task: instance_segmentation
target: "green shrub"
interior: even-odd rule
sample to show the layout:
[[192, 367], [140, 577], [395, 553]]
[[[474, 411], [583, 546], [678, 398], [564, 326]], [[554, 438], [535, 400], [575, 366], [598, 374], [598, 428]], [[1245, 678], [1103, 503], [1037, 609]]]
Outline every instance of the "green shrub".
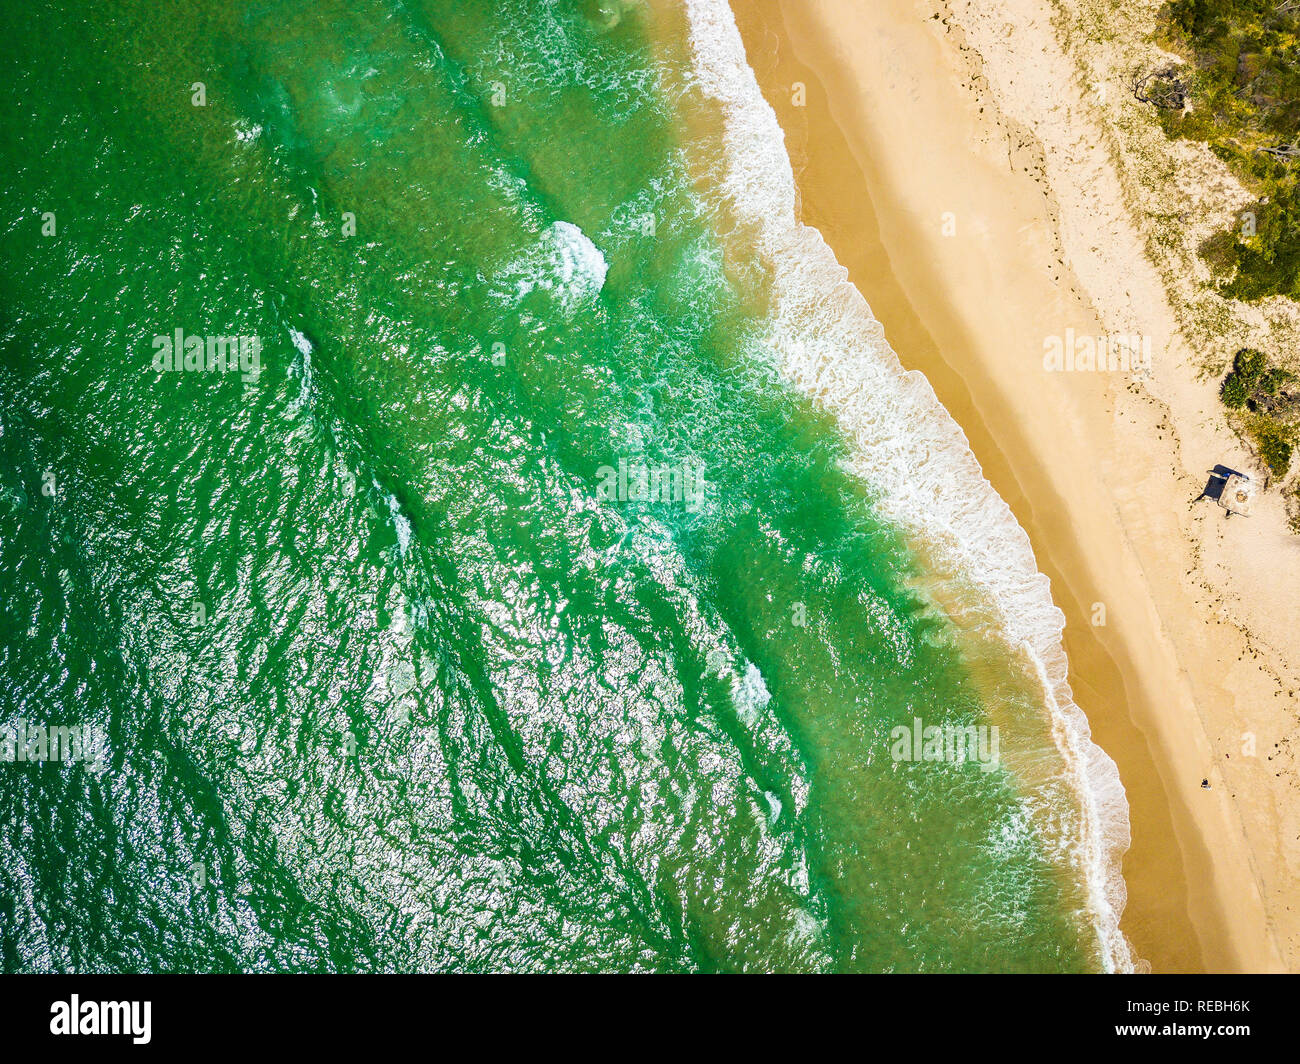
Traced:
[[[1256, 397], [1264, 381], [1273, 381], [1273, 375], [1281, 372], [1269, 369], [1266, 355], [1254, 348], [1242, 348], [1236, 353], [1232, 370], [1225, 379], [1221, 388], [1221, 398], [1225, 405], [1232, 409], [1240, 409], [1248, 405], [1253, 409], [1256, 403]], [[1279, 382], [1271, 384], [1273, 389], [1266, 394], [1273, 395]]]
[[1224, 381], [1221, 390], [1221, 397], [1224, 404], [1231, 409], [1239, 409], [1245, 406], [1247, 399], [1247, 392], [1239, 376], [1235, 373], [1230, 373]]
[[1254, 391], [1267, 369], [1267, 356], [1261, 351], [1251, 348], [1242, 348], [1235, 354], [1233, 375], [1238, 377], [1247, 393]]
[[1274, 430], [1266, 429], [1258, 433], [1256, 440], [1260, 456], [1275, 476], [1280, 477], [1286, 473], [1290, 464], [1292, 453], [1292, 445]]
[[1273, 399], [1280, 397], [1284, 386], [1293, 379], [1291, 374], [1279, 367], [1273, 367], [1260, 377], [1256, 390], [1258, 394]]

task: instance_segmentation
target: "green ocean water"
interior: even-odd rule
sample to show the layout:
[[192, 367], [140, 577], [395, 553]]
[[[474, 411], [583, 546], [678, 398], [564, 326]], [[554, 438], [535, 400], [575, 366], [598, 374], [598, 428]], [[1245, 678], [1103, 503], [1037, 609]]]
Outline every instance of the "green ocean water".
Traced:
[[[1072, 809], [1030, 807], [1015, 767], [1052, 759], [1022, 666], [953, 626], [922, 593], [927, 575], [905, 538], [876, 515], [870, 488], [844, 474], [845, 445], [836, 425], [784, 382], [762, 341], [772, 265], [747, 252], [695, 178], [710, 167], [717, 119], [692, 89], [675, 13], [593, 3], [282, 0], [239, 4], [106, 0], [5, 9], [0, 240], [0, 723], [91, 726], [106, 735], [107, 764], [0, 763], [0, 967], [5, 971], [1096, 970], [1098, 943], [1068, 846]], [[1012, 758], [1002, 766], [894, 761], [889, 732], [918, 718], [929, 725], [1002, 723]], [[184, 335], [258, 337], [261, 374], [158, 369], [154, 338]], [[664, 492], [606, 491], [619, 466], [664, 472]]]

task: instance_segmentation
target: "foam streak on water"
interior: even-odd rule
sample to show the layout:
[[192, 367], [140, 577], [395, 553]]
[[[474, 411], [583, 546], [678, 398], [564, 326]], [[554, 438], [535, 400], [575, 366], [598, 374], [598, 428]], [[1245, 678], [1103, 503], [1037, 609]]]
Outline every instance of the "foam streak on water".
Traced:
[[1039, 572], [1027, 534], [985, 478], [962, 431], [942, 407], [922, 374], [904, 371], [867, 304], [816, 229], [798, 223], [793, 172], [775, 114], [763, 99], [726, 0], [687, 0], [697, 86], [723, 110], [728, 164], [717, 189], [774, 269], [774, 307], [770, 323], [770, 343], [791, 382], [836, 416], [853, 447], [853, 471], [880, 493], [879, 511], [923, 541], [981, 590], [994, 606], [1006, 641], [1027, 655], [1040, 677], [1054, 738], [1071, 774], [1083, 813], [1080, 837], [1070, 842], [1088, 891], [1091, 913], [1107, 970], [1131, 971], [1134, 959], [1118, 924], [1127, 898], [1119, 864], [1130, 842], [1127, 800], [1114, 761], [1092, 741], [1088, 721], [1073, 699], [1062, 641], [1064, 616], [1051, 600], [1048, 578]]

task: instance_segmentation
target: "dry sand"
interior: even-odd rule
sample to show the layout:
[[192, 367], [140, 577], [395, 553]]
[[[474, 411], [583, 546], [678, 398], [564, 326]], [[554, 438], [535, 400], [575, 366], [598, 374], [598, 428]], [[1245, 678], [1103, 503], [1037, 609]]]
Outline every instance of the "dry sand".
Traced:
[[[983, 0], [979, 5], [913, 0], [732, 0], [751, 64], [784, 129], [800, 188], [802, 219], [820, 230], [870, 304], [905, 366], [921, 370], [967, 435], [986, 475], [1025, 527], [1066, 621], [1072, 686], [1099, 743], [1118, 763], [1130, 804], [1134, 841], [1123, 866], [1130, 897], [1122, 926], [1137, 955], [1157, 971], [1264, 971], [1300, 968], [1300, 801], [1294, 757], [1300, 648], [1300, 541], [1286, 532], [1277, 496], [1265, 496], [1255, 517], [1226, 520], [1217, 505], [1194, 501], [1215, 462], [1252, 470], [1249, 457], [1220, 423], [1214, 381], [1199, 381], [1158, 274], [1143, 254], [1143, 234], [1087, 98], [1098, 90], [1077, 84], [1074, 58], [1061, 52], [1050, 8], [1036, 0]], [[1045, 372], [1045, 337], [1139, 331], [1152, 339], [1153, 369], [1145, 381], [1117, 372]]]

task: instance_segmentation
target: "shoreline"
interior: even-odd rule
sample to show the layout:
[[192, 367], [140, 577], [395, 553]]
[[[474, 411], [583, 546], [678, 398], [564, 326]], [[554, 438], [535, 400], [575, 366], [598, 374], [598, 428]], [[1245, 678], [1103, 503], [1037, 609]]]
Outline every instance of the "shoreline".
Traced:
[[[1044, 374], [1040, 363], [1044, 335], [1107, 332], [1062, 246], [1060, 205], [1047, 185], [1040, 142], [993, 107], [979, 70], [937, 4], [890, 0], [867, 11], [841, 0], [763, 5], [734, 0], [733, 7], [753, 70], [784, 131], [796, 175], [802, 220], [819, 230], [873, 310], [906, 368], [920, 370], [964, 431], [986, 475], [1025, 529], [1067, 621], [1065, 643], [1076, 700], [1089, 717], [1095, 741], [1117, 762], [1128, 797], [1133, 841], [1123, 863], [1129, 898], [1121, 926], [1138, 957], [1158, 971], [1267, 971], [1296, 967], [1295, 931], [1278, 899], [1296, 882], [1283, 853], [1269, 853], [1258, 838], [1281, 833], [1284, 818], [1259, 766], [1243, 775], [1231, 760], [1243, 720], [1256, 725], [1261, 752], [1285, 735], [1276, 678], [1250, 668], [1249, 642], [1188, 588], [1200, 562], [1194, 522], [1205, 523], [1208, 511], [1189, 509], [1177, 436], [1166, 405], [1120, 374]], [[1159, 357], [1176, 343], [1174, 324], [1147, 322]], [[1255, 722], [1263, 699], [1274, 716]]]
[[[1069, 687], [1068, 662], [1062, 642], [1066, 617], [1051, 599], [1049, 579], [1040, 570], [1027, 533], [985, 476], [964, 432], [940, 402], [925, 375], [904, 366], [886, 339], [884, 328], [818, 231], [799, 220], [795, 177], [784, 134], [745, 56], [743, 41], [726, 0], [690, 0], [688, 11], [693, 86], [719, 107], [722, 121], [711, 149], [715, 164], [696, 173], [697, 186], [728, 218], [722, 229], [743, 234], [743, 255], [755, 252], [769, 265], [765, 344], [787, 382], [836, 420], [848, 449], [842, 468], [879, 489], [876, 512], [903, 533], [915, 557], [924, 559], [917, 589], [932, 607], [949, 594], [931, 600], [923, 586], [961, 588], [948, 615], [962, 630], [959, 614], [983, 617], [967, 634], [973, 654], [986, 624], [1002, 655], [1017, 657], [1042, 711], [1034, 726], [1047, 728], [1058, 764], [1054, 778], [1078, 796], [1070, 859], [1078, 870], [1082, 904], [1095, 928], [1098, 966], [1107, 971], [1132, 971], [1135, 960], [1118, 924], [1126, 894], [1120, 863], [1130, 844], [1128, 806], [1116, 763], [1092, 740], [1090, 725]], [[1027, 801], [1036, 785], [1025, 777]]]

